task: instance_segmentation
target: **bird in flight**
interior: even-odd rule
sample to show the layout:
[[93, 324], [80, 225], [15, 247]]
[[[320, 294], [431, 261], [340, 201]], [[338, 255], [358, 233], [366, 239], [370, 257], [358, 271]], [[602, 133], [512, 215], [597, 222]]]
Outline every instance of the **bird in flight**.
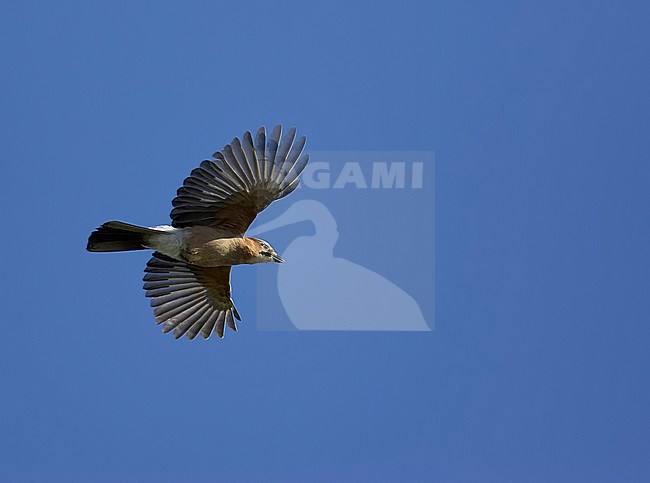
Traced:
[[213, 332], [223, 339], [226, 324], [236, 332], [237, 327], [234, 319], [241, 320], [231, 298], [230, 281], [231, 266], [284, 261], [266, 241], [245, 236], [246, 231], [258, 214], [273, 202], [290, 194], [299, 185], [299, 178], [308, 161], [308, 155], [303, 153], [306, 140], [304, 136], [297, 138], [295, 128], [289, 129], [282, 137], [282, 127], [278, 124], [267, 137], [266, 128], [260, 127], [254, 137], [249, 131], [241, 139], [237, 138], [203, 162], [184, 181], [172, 203], [171, 226], [142, 227], [117, 221], [106, 222], [90, 234], [86, 250], [93, 252], [108, 252], [150, 249], [155, 250], [145, 269], [144, 288], [153, 308], [156, 322], [163, 325], [163, 333], [173, 331], [176, 339], [184, 335], [193, 340], [199, 333], [207, 340]]

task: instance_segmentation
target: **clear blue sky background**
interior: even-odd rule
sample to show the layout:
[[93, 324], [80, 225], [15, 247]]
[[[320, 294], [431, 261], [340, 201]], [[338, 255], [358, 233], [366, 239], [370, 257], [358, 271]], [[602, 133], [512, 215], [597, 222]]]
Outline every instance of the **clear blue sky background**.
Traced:
[[[511, 481], [647, 481], [650, 476], [649, 299], [649, 41], [646, 2], [165, 2], [1, 2], [0, 130], [2, 166], [2, 337], [0, 341], [0, 474], [6, 479], [210, 481], [217, 479]], [[436, 227], [436, 330], [429, 334], [261, 332], [246, 324], [222, 341], [176, 341], [160, 334], [140, 287], [146, 253], [102, 256], [84, 252], [86, 236], [99, 222], [115, 218], [153, 224], [167, 221], [172, 195], [191, 167], [237, 133], [278, 121], [301, 128], [314, 150], [436, 150], [437, 162]], [[238, 307], [255, 304], [253, 269], [236, 275]], [[421, 239], [419, 248], [430, 255], [433, 240]]]

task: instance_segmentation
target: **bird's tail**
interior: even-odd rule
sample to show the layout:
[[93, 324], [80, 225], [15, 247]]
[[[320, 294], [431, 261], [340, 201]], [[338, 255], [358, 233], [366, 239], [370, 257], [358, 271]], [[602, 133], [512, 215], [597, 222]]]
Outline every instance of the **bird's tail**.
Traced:
[[147, 249], [146, 243], [146, 239], [149, 235], [160, 234], [159, 230], [147, 228], [116, 221], [109, 221], [102, 225], [93, 232], [88, 239], [87, 250], [93, 252], [104, 252], [127, 251]]

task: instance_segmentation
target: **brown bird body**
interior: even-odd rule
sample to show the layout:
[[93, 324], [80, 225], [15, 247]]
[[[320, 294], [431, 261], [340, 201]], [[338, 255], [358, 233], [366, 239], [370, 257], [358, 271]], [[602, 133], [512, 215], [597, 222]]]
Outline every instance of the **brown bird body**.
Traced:
[[157, 323], [163, 323], [163, 332], [173, 331], [176, 339], [186, 334], [191, 340], [199, 334], [207, 339], [213, 332], [223, 338], [225, 325], [236, 331], [235, 318], [241, 320], [230, 297], [230, 269], [236, 265], [284, 261], [266, 241], [245, 236], [245, 232], [257, 215], [271, 203], [291, 193], [298, 185], [300, 175], [308, 160], [308, 155], [302, 155], [306, 138], [295, 138], [295, 129], [291, 129], [282, 137], [281, 126], [276, 126], [268, 138], [262, 126], [253, 139], [251, 132], [245, 132], [242, 142], [237, 138], [213, 155], [213, 159], [205, 161], [186, 178], [173, 201], [172, 226], [143, 227], [115, 221], [105, 223], [92, 233], [88, 240], [87, 251], [106, 252], [151, 249], [155, 251], [145, 270], [144, 287], [153, 307]]
[[256, 240], [248, 238], [226, 238], [206, 239], [204, 233], [191, 233], [188, 242], [188, 248], [185, 254], [187, 263], [208, 267], [260, 263], [258, 255], [261, 248]]
[[193, 265], [205, 267], [230, 266], [234, 265], [260, 263], [259, 253], [261, 249], [260, 240], [246, 237], [230, 237], [219, 230], [210, 227], [197, 226], [186, 228], [176, 229], [172, 227], [155, 227], [160, 231], [145, 236], [143, 240], [144, 245], [174, 259], [181, 260]]

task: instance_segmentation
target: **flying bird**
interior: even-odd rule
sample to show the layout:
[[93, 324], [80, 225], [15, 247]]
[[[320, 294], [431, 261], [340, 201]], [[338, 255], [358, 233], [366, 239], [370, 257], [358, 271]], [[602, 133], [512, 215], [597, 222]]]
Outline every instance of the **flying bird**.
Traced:
[[175, 339], [184, 335], [193, 340], [199, 333], [207, 340], [213, 332], [223, 339], [226, 324], [236, 332], [236, 320], [242, 320], [231, 299], [230, 274], [233, 265], [284, 262], [269, 243], [261, 239], [244, 236], [247, 230], [257, 215], [273, 202], [290, 194], [299, 185], [299, 178], [308, 161], [308, 155], [303, 153], [306, 140], [304, 136], [296, 138], [296, 128], [289, 129], [282, 137], [282, 127], [278, 124], [268, 136], [264, 127], [260, 127], [255, 136], [246, 131], [241, 140], [235, 136], [232, 142], [203, 162], [184, 181], [172, 203], [171, 225], [144, 227], [117, 221], [105, 222], [90, 235], [86, 250], [93, 252], [111, 252], [150, 249], [155, 250], [145, 269], [144, 288], [153, 308], [157, 324], [162, 324], [164, 334], [173, 330]]

